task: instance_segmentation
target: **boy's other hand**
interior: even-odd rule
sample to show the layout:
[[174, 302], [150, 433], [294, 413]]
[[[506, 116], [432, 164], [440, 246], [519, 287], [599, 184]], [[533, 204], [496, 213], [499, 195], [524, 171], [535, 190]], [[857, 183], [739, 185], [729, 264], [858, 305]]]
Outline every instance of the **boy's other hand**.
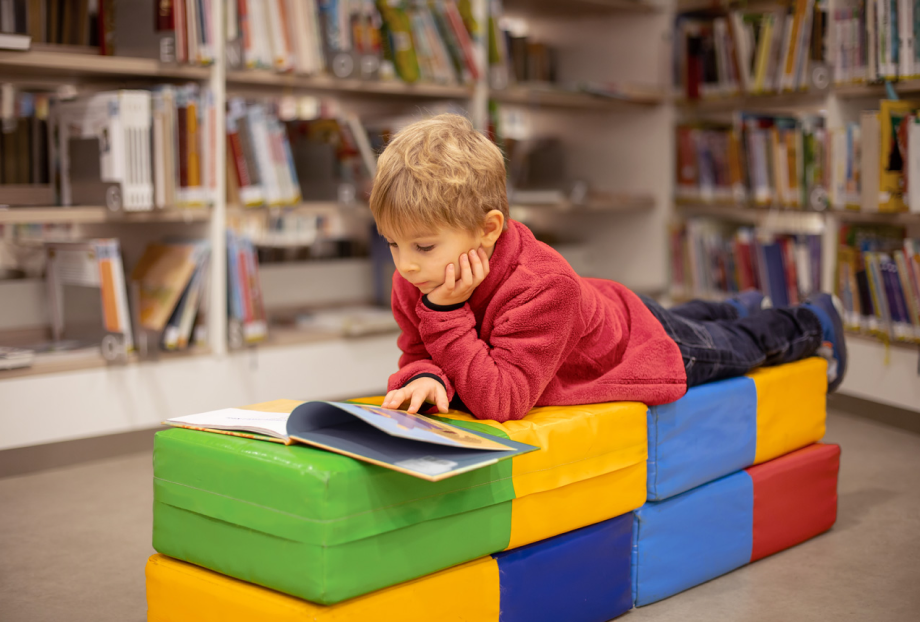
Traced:
[[426, 401], [436, 405], [439, 412], [444, 413], [448, 412], [449, 404], [445, 388], [440, 382], [431, 378], [426, 377], [414, 380], [401, 388], [388, 392], [382, 404], [383, 408], [400, 409], [404, 403], [409, 402], [407, 411], [411, 413], [417, 413], [422, 404]]
[[427, 295], [429, 301], [435, 305], [448, 306], [462, 303], [468, 300], [477, 286], [485, 279], [489, 272], [488, 256], [482, 247], [461, 255], [458, 262], [460, 273], [458, 278], [454, 264], [448, 264], [445, 270], [445, 282]]

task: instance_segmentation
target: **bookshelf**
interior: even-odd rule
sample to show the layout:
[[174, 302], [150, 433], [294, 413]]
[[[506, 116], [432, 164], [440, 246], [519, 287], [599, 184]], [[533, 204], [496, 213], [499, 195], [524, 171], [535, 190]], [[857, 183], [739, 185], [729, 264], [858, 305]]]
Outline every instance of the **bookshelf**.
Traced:
[[[879, 100], [888, 97], [887, 85], [878, 81], [855, 83], [836, 82], [819, 91], [798, 91], [760, 95], [738, 94], [719, 97], [718, 92], [728, 92], [731, 78], [725, 81], [727, 64], [720, 61], [717, 82], [711, 73], [701, 78], [700, 93], [709, 97], [690, 101], [684, 99], [682, 91], [674, 94], [675, 111], [682, 125], [712, 128], [733, 126], [740, 136], [748, 127], [739, 113], [746, 112], [766, 116], [774, 115], [800, 119], [819, 116], [824, 120], [822, 127], [831, 140], [840, 140], [840, 130], [860, 121], [861, 110], [879, 110]], [[747, 202], [727, 201], [688, 201], [678, 195], [673, 201], [674, 211], [680, 220], [712, 223], [714, 235], [740, 227], [753, 228], [755, 237], [765, 233], [768, 240], [771, 227], [790, 233], [811, 233], [821, 236], [821, 288], [826, 291], [835, 290], [839, 240], [842, 228], [869, 225], [891, 225], [904, 228], [911, 239], [920, 236], [920, 214], [884, 212], [860, 197], [853, 199], [848, 195], [840, 203], [862, 202], [862, 211], [833, 209], [817, 212], [804, 212], [781, 208], [763, 208]], [[918, 379], [918, 345], [894, 340], [885, 341], [867, 333], [853, 332], [848, 335], [850, 369], [839, 391], [912, 410], [920, 410], [920, 383]], [[755, 2], [747, 3], [718, 0], [677, 0], [676, 13], [690, 13], [687, 23], [710, 24], [712, 31], [701, 31], [701, 36], [716, 39], [715, 18], [726, 20], [730, 36], [734, 42], [737, 36], [732, 33], [732, 10], [738, 9], [746, 16], [773, 10], [769, 3]], [[835, 74], [834, 54], [847, 44], [837, 39], [846, 31], [834, 20], [844, 19], [850, 6], [837, 0], [831, 0], [827, 5], [826, 50], [832, 54], [823, 58], [831, 69], [831, 78], [839, 77], [843, 70]], [[893, 79], [889, 87], [900, 97], [911, 98], [920, 92], [920, 79]], [[707, 292], [713, 298], [725, 297], [723, 292]], [[699, 232], [703, 236], [709, 231], [707, 223]], [[687, 292], [676, 290], [675, 295], [685, 296]], [[766, 22], [755, 22], [758, 29]], [[780, 192], [774, 186], [773, 197]], [[833, 159], [827, 169], [833, 170]]]
[[[212, 255], [208, 346], [179, 355], [163, 352], [155, 362], [132, 356], [126, 366], [108, 366], [99, 358], [50, 361], [21, 372], [0, 372], [0, 402], [47, 424], [41, 431], [0, 417], [0, 449], [154, 426], [171, 412], [191, 412], [261, 401], [286, 394], [308, 399], [344, 398], [381, 391], [398, 358], [394, 333], [350, 338], [285, 327], [271, 332], [269, 340], [254, 349], [228, 350], [226, 308], [225, 227], [240, 215], [289, 211], [315, 215], [347, 213], [368, 215], [364, 204], [307, 203], [279, 208], [244, 208], [229, 204], [224, 193], [226, 169], [218, 165], [217, 194], [210, 210], [165, 209], [133, 214], [112, 214], [102, 206], [14, 208], [0, 211], [0, 225], [71, 225], [81, 232], [122, 237], [126, 268], [148, 240], [191, 231], [210, 240]], [[505, 89], [490, 89], [485, 70], [476, 84], [459, 86], [393, 81], [364, 81], [230, 68], [223, 60], [223, 33], [216, 33], [215, 64], [208, 66], [164, 64], [150, 59], [100, 56], [95, 48], [37, 46], [25, 53], [0, 52], [0, 73], [5, 81], [51, 92], [61, 86], [95, 90], [190, 82], [212, 87], [221, 128], [226, 100], [232, 96], [272, 97], [307, 94], [336, 99], [363, 114], [417, 111], [447, 99], [467, 109], [478, 128], [486, 128], [488, 100], [534, 114], [534, 129], [560, 128], [573, 169], [616, 195], [582, 205], [513, 205], [516, 215], [536, 214], [600, 251], [593, 269], [646, 291], [660, 291], [665, 281], [665, 239], [660, 235], [667, 208], [669, 175], [654, 166], [666, 149], [669, 108], [665, 92], [642, 92], [611, 98], [540, 84], [525, 84]], [[623, 0], [504, 0], [506, 14], [526, 16], [537, 35], [558, 46], [565, 85], [601, 79], [613, 84], [660, 83], [657, 48], [667, 30], [668, 4]], [[372, 265], [366, 257], [339, 260], [264, 265], [262, 271], [266, 305], [279, 311], [309, 305], [348, 305], [368, 299]], [[0, 314], [0, 329], [4, 334], [40, 317], [45, 293], [41, 281], [0, 283], [0, 300], [14, 293], [18, 300], [15, 313], [6, 303]], [[488, 1], [472, 0], [473, 11], [481, 25], [486, 24]], [[641, 47], [636, 63], [610, 63], [610, 59]], [[476, 42], [474, 53], [485, 67], [485, 37]], [[226, 4], [216, 1], [213, 23], [222, 23]], [[568, 253], [584, 250], [562, 239]], [[217, 152], [224, 153], [224, 135], [219, 131]], [[80, 413], [67, 419], [47, 413]], [[653, 231], [651, 244], [642, 238]], [[633, 260], [638, 269], [624, 267]]]

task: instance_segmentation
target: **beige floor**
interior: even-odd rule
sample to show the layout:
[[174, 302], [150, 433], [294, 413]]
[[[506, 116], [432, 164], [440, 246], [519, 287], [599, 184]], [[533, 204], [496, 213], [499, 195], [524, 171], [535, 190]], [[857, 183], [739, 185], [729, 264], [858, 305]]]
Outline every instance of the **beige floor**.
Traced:
[[[750, 620], [756, 621], [881, 620], [888, 622], [920, 620], [920, 436], [847, 415], [831, 413], [827, 440], [843, 445], [838, 524], [830, 533], [662, 602], [631, 612], [621, 619], [627, 622]], [[145, 620], [144, 563], [151, 551], [151, 456], [145, 453], [75, 467], [0, 480], [0, 621], [128, 622]]]

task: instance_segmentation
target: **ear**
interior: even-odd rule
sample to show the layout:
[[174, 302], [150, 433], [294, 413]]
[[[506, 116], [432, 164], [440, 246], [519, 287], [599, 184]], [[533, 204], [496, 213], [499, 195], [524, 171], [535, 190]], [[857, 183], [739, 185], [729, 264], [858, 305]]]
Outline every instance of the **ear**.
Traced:
[[492, 210], [486, 214], [481, 231], [481, 243], [486, 249], [494, 247], [504, 228], [505, 218], [502, 212], [498, 210]]

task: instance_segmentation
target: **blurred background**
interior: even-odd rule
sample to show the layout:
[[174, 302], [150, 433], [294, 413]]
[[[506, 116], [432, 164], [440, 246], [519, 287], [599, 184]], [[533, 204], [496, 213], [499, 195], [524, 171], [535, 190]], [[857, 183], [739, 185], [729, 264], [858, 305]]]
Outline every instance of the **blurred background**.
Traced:
[[399, 356], [389, 298], [393, 265], [366, 206], [377, 157], [395, 131], [423, 117], [449, 111], [468, 116], [506, 155], [511, 215], [560, 252], [581, 275], [613, 279], [669, 305], [692, 298], [720, 299], [750, 288], [762, 289], [777, 306], [793, 305], [815, 290], [835, 291], [845, 306], [851, 364], [836, 406], [920, 431], [920, 52], [914, 3], [853, 0], [748, 1], [712, 0], [303, 0], [172, 0], [0, 0], [0, 478], [150, 450], [153, 431], [169, 417], [278, 399], [340, 399], [383, 393]]

